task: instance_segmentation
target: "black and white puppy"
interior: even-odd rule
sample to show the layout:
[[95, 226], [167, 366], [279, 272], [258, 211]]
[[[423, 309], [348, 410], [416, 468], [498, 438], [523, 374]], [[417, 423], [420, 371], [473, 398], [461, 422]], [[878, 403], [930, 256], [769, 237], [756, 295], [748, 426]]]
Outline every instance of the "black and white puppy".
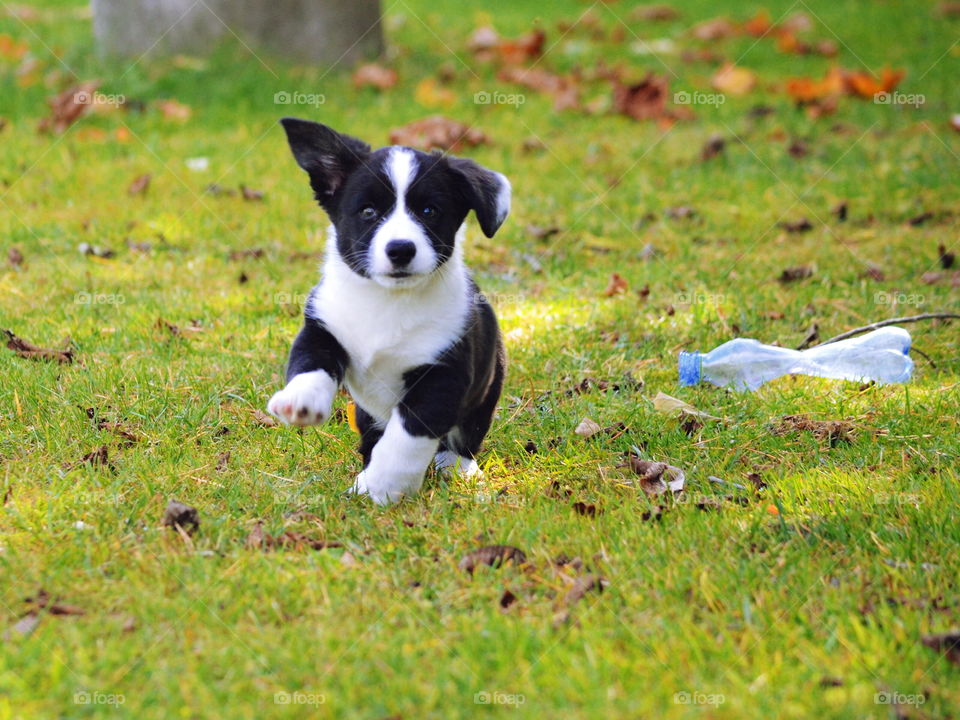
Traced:
[[475, 458], [492, 421], [504, 379], [505, 353], [494, 312], [473, 281], [463, 262], [464, 221], [472, 209], [486, 237], [492, 237], [509, 213], [511, 190], [508, 179], [469, 160], [394, 146], [373, 151], [366, 143], [316, 123], [286, 117], [281, 121], [297, 164], [307, 172], [316, 198], [331, 220], [322, 278], [306, 300], [304, 326], [293, 343], [286, 372], [287, 386], [269, 399], [268, 410], [283, 422], [294, 425], [320, 424], [328, 418], [337, 389], [344, 382], [356, 404], [363, 468], [352, 488], [382, 504], [418, 492], [431, 459], [439, 470], [470, 475], [479, 472]]

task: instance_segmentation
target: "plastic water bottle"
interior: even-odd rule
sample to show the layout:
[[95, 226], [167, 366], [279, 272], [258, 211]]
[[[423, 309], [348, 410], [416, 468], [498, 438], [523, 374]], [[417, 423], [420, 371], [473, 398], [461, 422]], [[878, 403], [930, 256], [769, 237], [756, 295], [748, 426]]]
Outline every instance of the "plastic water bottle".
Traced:
[[697, 352], [681, 352], [679, 358], [679, 376], [681, 385], [694, 385], [705, 379], [716, 385], [755, 390], [768, 381], [787, 374], [798, 374], [856, 381], [874, 381], [881, 384], [906, 382], [911, 376], [914, 364], [908, 354], [912, 339], [907, 331], [898, 327], [884, 327], [862, 335], [800, 351], [786, 348], [764, 345], [753, 339], [734, 339], [705, 354]]

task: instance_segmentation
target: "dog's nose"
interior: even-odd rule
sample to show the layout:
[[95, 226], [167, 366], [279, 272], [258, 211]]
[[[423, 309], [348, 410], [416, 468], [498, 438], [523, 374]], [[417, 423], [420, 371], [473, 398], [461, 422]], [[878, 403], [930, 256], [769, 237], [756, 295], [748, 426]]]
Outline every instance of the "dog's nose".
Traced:
[[407, 265], [412, 260], [416, 253], [416, 246], [413, 241], [405, 240], [393, 240], [387, 243], [385, 250], [387, 256], [394, 266], [401, 267]]

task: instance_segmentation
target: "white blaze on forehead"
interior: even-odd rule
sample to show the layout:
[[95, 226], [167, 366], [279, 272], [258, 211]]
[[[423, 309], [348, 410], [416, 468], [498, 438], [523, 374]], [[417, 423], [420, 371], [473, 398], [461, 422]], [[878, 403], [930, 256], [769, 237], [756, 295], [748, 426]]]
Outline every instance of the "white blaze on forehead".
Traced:
[[386, 253], [386, 245], [393, 240], [411, 240], [417, 248], [414, 258], [404, 271], [414, 274], [425, 274], [431, 272], [436, 267], [436, 253], [424, 228], [407, 207], [406, 194], [415, 179], [418, 168], [417, 159], [413, 152], [405, 148], [392, 148], [384, 163], [384, 169], [396, 195], [394, 208], [376, 230], [369, 252], [369, 263], [373, 277], [388, 275], [395, 270]]
[[405, 194], [416, 174], [417, 166], [416, 159], [412, 152], [404, 148], [392, 148], [385, 164], [386, 171], [396, 192], [398, 207], [405, 207]]

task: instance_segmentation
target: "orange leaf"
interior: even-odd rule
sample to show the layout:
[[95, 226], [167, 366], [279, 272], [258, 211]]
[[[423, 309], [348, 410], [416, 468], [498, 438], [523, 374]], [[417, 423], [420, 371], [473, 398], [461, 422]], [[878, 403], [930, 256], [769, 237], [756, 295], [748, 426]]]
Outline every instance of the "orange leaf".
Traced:
[[754, 17], [744, 23], [743, 29], [747, 33], [756, 37], [761, 37], [770, 31], [773, 26], [772, 19], [769, 12], [765, 9], [760, 9]]
[[727, 63], [719, 69], [712, 79], [712, 86], [720, 92], [737, 96], [741, 96], [750, 92], [756, 85], [756, 75], [750, 70]]
[[352, 76], [354, 87], [359, 88], [369, 86], [377, 88], [379, 90], [386, 90], [395, 86], [398, 80], [398, 74], [396, 70], [374, 63], [368, 63], [362, 65], [355, 70]]

